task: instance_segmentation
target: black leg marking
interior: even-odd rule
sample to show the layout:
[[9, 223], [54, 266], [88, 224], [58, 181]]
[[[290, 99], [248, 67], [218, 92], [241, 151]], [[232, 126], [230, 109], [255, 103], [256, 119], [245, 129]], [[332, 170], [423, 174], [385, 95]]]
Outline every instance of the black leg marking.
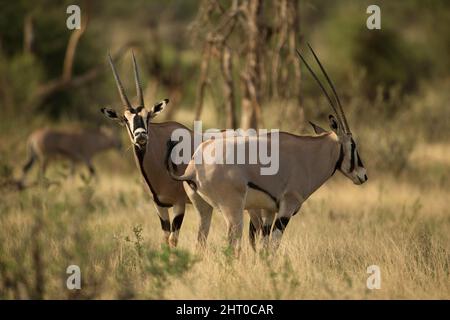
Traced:
[[273, 226], [270, 225], [265, 225], [262, 227], [262, 231], [263, 237], [269, 236], [271, 231], [271, 227]]
[[91, 165], [89, 165], [88, 168], [91, 175], [91, 176], [95, 176], [96, 174], [96, 172], [93, 166]]
[[184, 218], [184, 214], [180, 214], [173, 219], [171, 228], [171, 232], [175, 232], [179, 230], [180, 229]]
[[30, 156], [29, 160], [27, 162], [24, 166], [23, 169], [23, 173], [27, 173], [31, 168], [35, 160], [35, 157], [34, 156]]
[[290, 218], [286, 217], [280, 217], [282, 218], [278, 218], [275, 223], [275, 228], [276, 228], [282, 232], [284, 232], [284, 231], [286, 227], [289, 222]]
[[170, 222], [169, 220], [165, 220], [160, 217], [160, 221], [162, 230], [166, 232], [170, 232]]
[[252, 222], [253, 221], [250, 221], [249, 226], [249, 237], [250, 243], [253, 249], [255, 249], [256, 230], [256, 228]]

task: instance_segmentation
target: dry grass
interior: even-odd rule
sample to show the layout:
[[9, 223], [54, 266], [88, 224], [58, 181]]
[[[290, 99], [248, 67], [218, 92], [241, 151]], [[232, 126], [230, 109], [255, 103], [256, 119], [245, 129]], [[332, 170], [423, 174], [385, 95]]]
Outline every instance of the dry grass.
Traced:
[[[158, 298], [181, 299], [317, 299], [384, 299], [397, 298], [420, 299], [450, 299], [450, 214], [447, 203], [449, 190], [436, 185], [421, 186], [420, 179], [412, 181], [405, 178], [399, 181], [380, 175], [363, 186], [355, 186], [339, 174], [309, 199], [287, 228], [279, 253], [268, 257], [253, 253], [248, 244], [246, 220], [242, 256], [234, 260], [225, 246], [225, 222], [218, 212], [214, 216], [207, 251], [200, 254], [194, 250], [198, 218], [190, 207], [181, 231], [180, 248], [175, 254], [159, 249], [162, 234], [154, 208], [135, 171], [127, 177], [102, 169], [98, 181], [84, 183], [80, 178], [61, 180], [61, 185], [53, 185], [47, 188], [37, 187], [20, 192], [4, 190], [0, 204], [0, 298]], [[67, 290], [65, 268], [71, 264], [80, 265], [82, 272], [82, 290], [75, 292]], [[367, 290], [366, 285], [366, 267], [375, 264], [381, 268], [381, 290]], [[441, 154], [448, 154], [448, 145], [431, 146], [435, 157], [428, 157], [427, 161], [441, 160]], [[413, 153], [414, 165], [420, 166], [426, 151], [421, 147]], [[57, 170], [53, 170], [48, 176], [58, 179]], [[163, 269], [171, 266], [171, 271], [166, 274]]]

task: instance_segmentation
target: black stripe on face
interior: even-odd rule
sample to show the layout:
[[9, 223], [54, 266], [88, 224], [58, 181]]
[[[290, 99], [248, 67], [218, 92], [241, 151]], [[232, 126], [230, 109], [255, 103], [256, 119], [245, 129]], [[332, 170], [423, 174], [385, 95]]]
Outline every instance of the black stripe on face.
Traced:
[[[337, 169], [341, 169], [341, 167], [344, 157], [343, 145], [341, 144], [340, 148], [340, 152], [338, 160], [336, 163], [334, 170], [333, 169], [332, 175], [334, 175], [334, 174]], [[295, 213], [294, 214], [295, 216]]]
[[351, 143], [351, 151], [350, 168], [350, 172], [354, 171], [355, 167], [355, 151], [356, 145], [352, 138]]
[[364, 166], [361, 159], [360, 158], [359, 154], [360, 153], [356, 152], [357, 156], [357, 163], [359, 167], [364, 167]]
[[125, 117], [124, 119], [127, 129], [131, 136], [133, 136], [133, 134], [128, 121]]
[[135, 115], [133, 119], [133, 130], [135, 131], [140, 128], [145, 129], [144, 122], [142, 117], [138, 115]]

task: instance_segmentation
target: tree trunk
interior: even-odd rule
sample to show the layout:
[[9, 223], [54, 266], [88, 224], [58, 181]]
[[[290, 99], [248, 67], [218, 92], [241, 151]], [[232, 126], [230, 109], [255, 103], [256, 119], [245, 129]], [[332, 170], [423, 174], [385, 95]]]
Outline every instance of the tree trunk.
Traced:
[[89, 0], [84, 0], [84, 7], [83, 14], [81, 17], [81, 28], [73, 31], [69, 39], [63, 64], [62, 81], [66, 82], [70, 80], [72, 76], [74, 59], [79, 40], [85, 31], [86, 29], [89, 17], [91, 4]]
[[231, 50], [224, 44], [222, 52], [221, 66], [222, 74], [224, 78], [223, 90], [224, 100], [224, 107], [226, 115], [226, 128], [230, 128], [235, 129], [237, 128], [236, 109], [235, 102], [235, 97], [233, 85], [232, 70], [232, 61]]
[[24, 43], [23, 45], [24, 53], [28, 54], [32, 54], [33, 53], [35, 36], [34, 35], [34, 26], [33, 19], [31, 15], [27, 15], [24, 20]]
[[197, 87], [196, 99], [195, 108], [195, 120], [200, 120], [203, 107], [204, 97], [206, 87], [208, 79], [208, 73], [210, 60], [211, 50], [211, 44], [208, 42], [206, 42], [203, 51], [201, 64], [200, 69], [200, 78]]
[[257, 129], [258, 123], [261, 119], [260, 110], [260, 88], [259, 61], [260, 31], [260, 14], [262, 10], [262, 4], [261, 0], [249, 0], [246, 5], [246, 15], [247, 21], [246, 25], [247, 41], [246, 66], [244, 71], [241, 75], [243, 97], [242, 95], [242, 106], [241, 127], [244, 129], [252, 128]]

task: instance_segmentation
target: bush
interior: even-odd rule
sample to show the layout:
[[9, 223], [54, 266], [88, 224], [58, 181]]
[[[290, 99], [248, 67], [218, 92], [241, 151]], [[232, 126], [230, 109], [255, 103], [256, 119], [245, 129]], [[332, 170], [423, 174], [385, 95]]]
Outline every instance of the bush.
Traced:
[[3, 86], [3, 90], [0, 90], [0, 98], [5, 106], [7, 114], [11, 113], [15, 110], [20, 110], [24, 105], [30, 101], [32, 94], [43, 77], [43, 69], [41, 64], [37, 61], [35, 57], [29, 54], [20, 53], [7, 60], [5, 56], [0, 55], [0, 82]]

